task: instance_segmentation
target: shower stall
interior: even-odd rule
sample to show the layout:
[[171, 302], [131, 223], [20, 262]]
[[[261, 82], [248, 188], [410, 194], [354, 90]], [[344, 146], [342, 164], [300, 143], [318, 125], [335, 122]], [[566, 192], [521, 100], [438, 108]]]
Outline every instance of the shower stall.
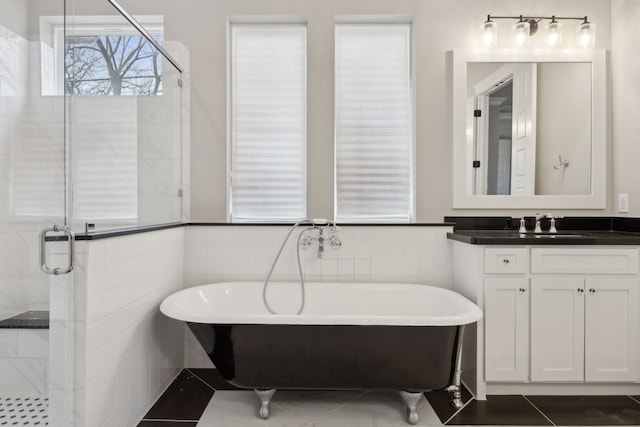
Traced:
[[84, 422], [77, 415], [79, 404], [84, 404], [81, 366], [74, 359], [86, 342], [86, 321], [89, 311], [84, 288], [86, 280], [77, 280], [87, 267], [74, 254], [74, 242], [110, 231], [183, 221], [183, 72], [177, 60], [185, 51], [179, 43], [165, 40], [162, 16], [144, 15], [133, 17], [114, 1], [38, 0], [0, 0], [0, 379], [0, 421], [9, 421], [9, 425], [81, 426]]

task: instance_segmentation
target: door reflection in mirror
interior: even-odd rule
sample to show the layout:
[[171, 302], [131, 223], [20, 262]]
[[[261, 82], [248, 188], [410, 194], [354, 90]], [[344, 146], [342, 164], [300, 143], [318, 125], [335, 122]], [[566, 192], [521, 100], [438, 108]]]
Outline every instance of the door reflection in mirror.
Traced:
[[[474, 128], [474, 195], [569, 195], [590, 194], [591, 136], [591, 68], [589, 63], [523, 63], [468, 63], [468, 78], [467, 93], [472, 96]], [[571, 160], [571, 167], [557, 168], [558, 156]]]

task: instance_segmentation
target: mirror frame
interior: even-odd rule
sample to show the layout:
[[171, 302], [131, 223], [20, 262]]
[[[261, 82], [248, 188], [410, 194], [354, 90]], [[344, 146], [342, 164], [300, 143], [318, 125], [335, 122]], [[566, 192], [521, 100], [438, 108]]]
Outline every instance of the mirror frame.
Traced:
[[[604, 49], [537, 49], [533, 50], [499, 49], [490, 50], [453, 50], [453, 77], [452, 81], [453, 91], [453, 209], [501, 209], [505, 208], [540, 209], [606, 209], [606, 161], [607, 144], [606, 121], [606, 53]], [[468, 172], [473, 160], [473, 128], [469, 128], [466, 115], [469, 108], [469, 101], [467, 95], [467, 64], [477, 62], [582, 62], [591, 63], [592, 74], [591, 169], [591, 194], [583, 195], [540, 195], [524, 196], [502, 195], [473, 195], [473, 179]]]

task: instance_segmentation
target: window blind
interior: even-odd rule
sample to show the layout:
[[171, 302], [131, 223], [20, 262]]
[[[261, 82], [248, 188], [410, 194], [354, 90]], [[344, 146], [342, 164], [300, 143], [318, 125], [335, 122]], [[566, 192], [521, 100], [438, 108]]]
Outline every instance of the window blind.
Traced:
[[[133, 220], [137, 219], [138, 197], [138, 152], [135, 99], [118, 97], [109, 99], [118, 105], [124, 116], [133, 117], [134, 123], [74, 123], [74, 129], [70, 137], [73, 144], [73, 218], [80, 220]], [[21, 216], [60, 216], [65, 214], [65, 152], [64, 141], [52, 138], [51, 133], [34, 125], [30, 127], [28, 137], [16, 144], [12, 161], [14, 166], [12, 199], [14, 214]], [[101, 97], [74, 98], [74, 103], [85, 111], [94, 111], [104, 103]], [[101, 113], [96, 116], [96, 121], [103, 117]]]
[[346, 222], [361, 221], [410, 222], [413, 210], [413, 117], [411, 71], [411, 24], [337, 24], [335, 30], [335, 131], [336, 183], [335, 200], [336, 220]]
[[230, 110], [231, 114], [230, 215], [232, 221], [284, 220], [301, 219], [306, 216], [306, 27], [301, 25], [252, 24], [232, 24], [231, 29], [231, 79]]
[[[137, 123], [138, 113], [137, 101], [135, 97], [75, 97], [73, 101], [77, 108], [83, 108], [85, 112], [97, 112], [111, 109], [119, 111], [122, 116], [131, 119], [118, 122], [107, 120], [103, 123], [92, 122], [88, 123], [75, 123], [72, 136], [74, 151], [74, 159], [73, 214], [75, 219], [88, 220], [103, 220], [136, 221], [138, 217], [138, 198], [142, 181], [153, 179], [156, 171], [152, 170], [139, 175], [138, 164], [139, 160], [138, 149], [150, 145], [142, 137]], [[98, 113], [94, 119], [101, 117]]]

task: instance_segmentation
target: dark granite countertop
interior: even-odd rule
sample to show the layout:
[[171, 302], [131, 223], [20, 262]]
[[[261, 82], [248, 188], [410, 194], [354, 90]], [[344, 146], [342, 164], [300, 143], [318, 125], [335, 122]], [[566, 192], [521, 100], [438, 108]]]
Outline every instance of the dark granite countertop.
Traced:
[[23, 313], [22, 313], [6, 319], [0, 320], [0, 329], [49, 329], [49, 311], [28, 311]]
[[469, 244], [492, 245], [640, 245], [640, 233], [635, 232], [600, 230], [574, 230], [560, 231], [554, 234], [549, 232], [537, 233], [530, 232], [520, 233], [516, 230], [459, 230], [447, 233], [447, 238]]

